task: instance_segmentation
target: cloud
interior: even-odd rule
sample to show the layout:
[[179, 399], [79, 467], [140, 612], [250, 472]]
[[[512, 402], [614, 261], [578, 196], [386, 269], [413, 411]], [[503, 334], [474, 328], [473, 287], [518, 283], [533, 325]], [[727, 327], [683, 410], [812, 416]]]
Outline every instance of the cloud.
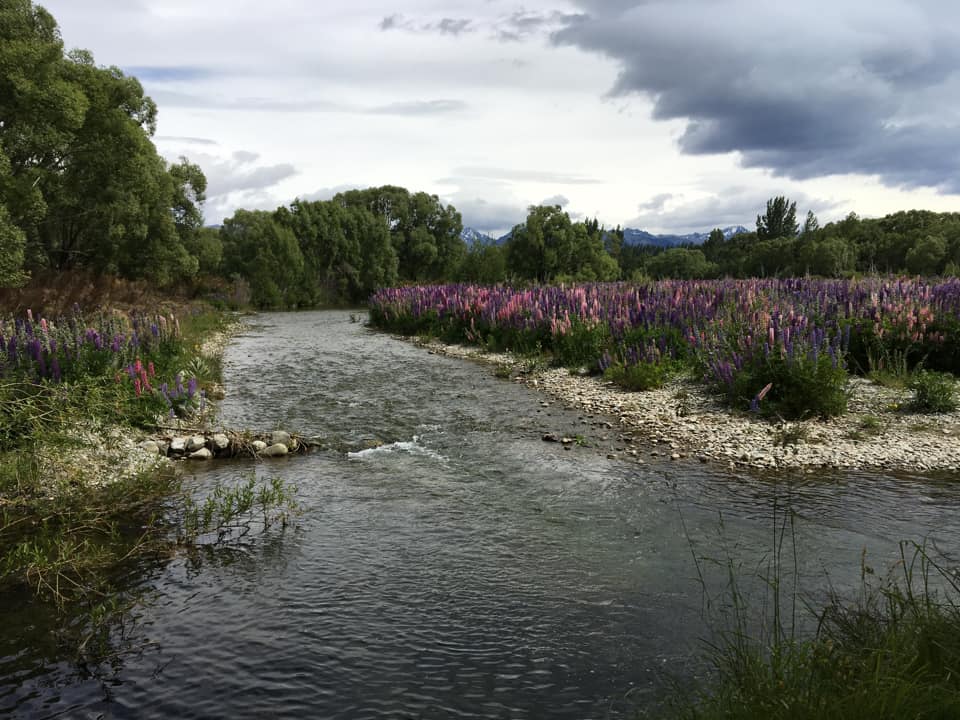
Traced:
[[305, 201], [329, 201], [338, 194], [353, 190], [364, 189], [366, 186], [354, 184], [341, 184], [333, 187], [321, 188], [313, 192], [303, 195], [298, 196], [298, 199]]
[[451, 204], [460, 212], [464, 227], [470, 227], [495, 237], [501, 236], [518, 224], [524, 222], [527, 215], [527, 207], [519, 203], [515, 204], [508, 202], [489, 201], [480, 197], [464, 195], [462, 193], [447, 200]]
[[460, 100], [451, 99], [417, 100], [397, 102], [376, 106], [366, 106], [340, 103], [326, 100], [306, 98], [291, 100], [262, 97], [225, 97], [221, 95], [207, 95], [162, 90], [152, 93], [153, 99], [163, 107], [194, 108], [261, 112], [306, 113], [333, 113], [369, 115], [423, 116], [448, 114], [467, 110], [470, 105]]
[[519, 42], [532, 36], [551, 32], [566, 25], [570, 25], [579, 21], [583, 16], [576, 14], [568, 14], [557, 11], [547, 12], [534, 12], [521, 10], [501, 19], [494, 24], [495, 37], [504, 42]]
[[280, 203], [272, 191], [279, 183], [298, 174], [297, 168], [288, 163], [259, 165], [260, 154], [239, 149], [226, 158], [207, 154], [198, 154], [190, 159], [201, 167], [207, 179], [207, 200], [204, 212], [208, 222], [219, 222], [238, 208], [253, 209], [275, 209]]
[[467, 166], [454, 169], [454, 174], [460, 176], [493, 180], [523, 181], [575, 185], [599, 184], [603, 181], [591, 177], [550, 171], [472, 166]]
[[638, 207], [641, 213], [648, 212], [655, 212], [653, 213], [662, 212], [667, 202], [674, 198], [673, 193], [663, 193], [655, 196], [649, 200], [638, 205]]
[[465, 102], [457, 100], [430, 100], [428, 101], [419, 101], [397, 102], [360, 111], [366, 114], [375, 114], [405, 116], [419, 116], [445, 114], [466, 111], [469, 106]]
[[381, 31], [399, 30], [416, 33], [434, 33], [442, 35], [458, 36], [475, 31], [474, 21], [466, 18], [454, 18], [444, 17], [437, 21], [425, 22], [419, 22], [407, 19], [402, 14], [393, 14], [382, 19], [379, 25]]
[[558, 206], [562, 208], [567, 206], [571, 202], [568, 198], [562, 195], [556, 195], [545, 199], [539, 204], [542, 206]]
[[946, 0], [894, 0], [880, 5], [866, 0], [809, 0], [804, 4], [760, 3], [750, 0], [574, 0], [587, 14], [570, 19], [552, 37], [554, 44], [573, 46], [614, 59], [621, 71], [609, 94], [616, 96], [639, 94], [651, 100], [655, 119], [687, 122], [678, 142], [681, 151], [691, 155], [737, 153], [742, 166], [768, 169], [778, 176], [802, 179], [841, 174], [875, 175], [887, 186], [912, 188], [925, 186], [960, 193], [960, 98], [954, 91], [960, 67], [960, 6]]
[[183, 136], [164, 136], [157, 136], [153, 139], [157, 142], [176, 144], [202, 145], [207, 146], [215, 146], [219, 144], [217, 141], [206, 138]]
[[[725, 189], [722, 195], [712, 195], [690, 199], [670, 194], [661, 194], [638, 205], [638, 215], [625, 223], [629, 227], [659, 232], [677, 233], [702, 232], [718, 227], [741, 225], [753, 230], [757, 215], [764, 213], [769, 196], [753, 188], [736, 186]], [[802, 218], [809, 209], [818, 215], [835, 211], [842, 203], [811, 197], [801, 192], [786, 193], [790, 200], [797, 203], [797, 215]]]

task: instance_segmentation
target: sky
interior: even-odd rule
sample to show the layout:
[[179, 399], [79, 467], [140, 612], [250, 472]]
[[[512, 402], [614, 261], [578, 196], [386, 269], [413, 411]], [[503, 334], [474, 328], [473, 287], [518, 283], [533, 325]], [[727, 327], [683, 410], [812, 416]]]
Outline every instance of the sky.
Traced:
[[208, 179], [207, 222], [216, 224], [239, 208], [272, 210], [295, 199], [327, 199], [343, 189], [390, 184], [435, 194], [461, 211], [464, 225], [496, 235], [523, 221], [530, 204], [559, 204], [575, 218], [596, 217], [603, 223], [661, 232], [689, 232], [740, 224], [752, 229], [768, 198], [783, 194], [796, 202], [800, 218], [811, 209], [823, 223], [855, 213], [867, 218], [912, 208], [960, 212], [960, 3], [950, 0], [805, 0], [795, 3], [752, 0], [274, 0], [40, 0], [60, 24], [66, 47], [90, 49], [99, 65], [116, 66], [139, 78], [160, 109], [155, 144], [171, 162], [183, 155], [202, 167]]

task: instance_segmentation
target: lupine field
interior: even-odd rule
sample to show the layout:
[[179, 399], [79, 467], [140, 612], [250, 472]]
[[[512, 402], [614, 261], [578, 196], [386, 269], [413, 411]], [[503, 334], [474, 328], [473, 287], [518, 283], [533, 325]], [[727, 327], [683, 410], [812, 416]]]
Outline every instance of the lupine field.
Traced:
[[691, 371], [722, 393], [732, 406], [746, 410], [775, 412], [786, 418], [841, 415], [846, 409], [846, 381], [850, 374], [864, 374], [896, 366], [960, 374], [960, 279], [937, 281], [871, 278], [855, 280], [771, 280], [665, 281], [642, 284], [591, 284], [562, 287], [513, 288], [466, 285], [423, 286], [381, 290], [370, 299], [371, 324], [396, 333], [433, 335], [447, 341], [479, 344], [491, 349], [549, 353], [557, 364], [603, 372], [624, 386], [642, 389], [659, 386], [670, 374]]
[[[55, 319], [35, 318], [29, 309], [24, 317], [0, 321], [0, 382], [3, 388], [2, 401], [24, 404], [42, 389], [75, 394], [94, 385], [113, 387], [113, 392], [108, 395], [116, 407], [116, 413], [131, 422], [154, 420], [160, 414], [183, 416], [202, 409], [204, 402], [203, 392], [198, 390], [196, 379], [174, 369], [180, 349], [180, 322], [173, 316], [115, 313], [101, 313], [87, 319], [76, 306], [69, 315]], [[0, 447], [7, 447], [20, 433], [10, 422], [0, 433]]]

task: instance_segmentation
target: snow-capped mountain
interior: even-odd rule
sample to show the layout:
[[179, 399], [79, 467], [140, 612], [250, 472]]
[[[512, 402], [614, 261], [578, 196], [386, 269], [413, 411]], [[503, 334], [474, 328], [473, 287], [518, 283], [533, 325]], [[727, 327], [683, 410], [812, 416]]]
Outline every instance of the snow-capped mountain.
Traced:
[[[681, 235], [663, 234], [657, 235], [641, 230], [626, 228], [624, 232], [624, 243], [628, 245], [651, 245], [661, 247], [672, 247], [686, 244], [701, 245], [709, 238], [710, 232], [698, 232]], [[747, 228], [738, 225], [725, 227], [722, 231], [725, 239], [729, 239], [734, 236], [750, 232]]]
[[[626, 227], [624, 231], [624, 244], [629, 245], [651, 245], [661, 247], [671, 247], [688, 244], [699, 245], [704, 243], [709, 237], [711, 231], [690, 233], [684, 235], [662, 234], [654, 234], [641, 230]], [[460, 237], [468, 244], [478, 241], [482, 243], [490, 243], [502, 245], [510, 239], [512, 231], [507, 233], [501, 237], [494, 238], [471, 227], [465, 227], [462, 231]], [[741, 225], [724, 227], [722, 231], [725, 239], [729, 239], [734, 236], [751, 232], [747, 228]]]
[[494, 238], [471, 227], [464, 227], [460, 235], [461, 239], [469, 245], [475, 242], [487, 243], [491, 243], [495, 242]]

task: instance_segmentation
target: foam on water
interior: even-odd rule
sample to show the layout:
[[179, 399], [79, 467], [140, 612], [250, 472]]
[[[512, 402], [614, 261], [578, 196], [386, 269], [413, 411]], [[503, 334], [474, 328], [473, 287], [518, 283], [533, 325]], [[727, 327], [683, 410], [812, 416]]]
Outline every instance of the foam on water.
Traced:
[[422, 444], [420, 436], [414, 435], [412, 441], [400, 441], [346, 454], [348, 458], [363, 460], [398, 453], [402, 453], [427, 457], [444, 463], [448, 462], [448, 458]]

